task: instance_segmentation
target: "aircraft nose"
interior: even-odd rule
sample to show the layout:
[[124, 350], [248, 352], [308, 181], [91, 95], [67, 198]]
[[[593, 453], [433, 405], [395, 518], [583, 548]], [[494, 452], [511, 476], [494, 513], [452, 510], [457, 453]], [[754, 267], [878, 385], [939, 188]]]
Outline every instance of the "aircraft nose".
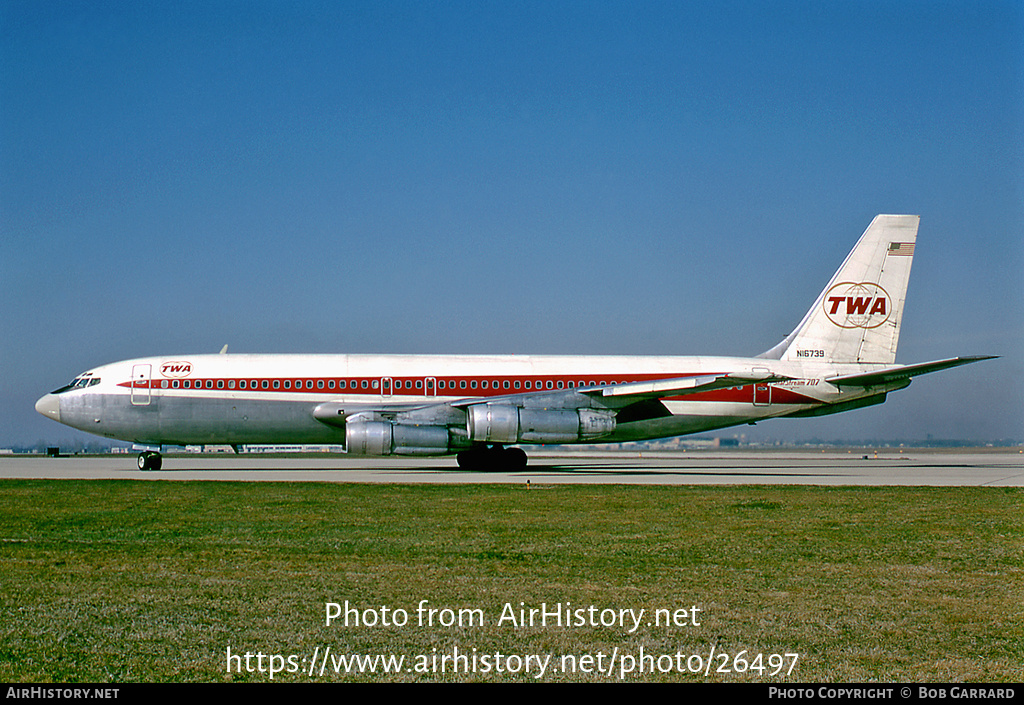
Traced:
[[36, 411], [41, 414], [56, 421], [60, 422], [60, 400], [58, 396], [53, 394], [47, 394], [39, 399], [35, 405]]

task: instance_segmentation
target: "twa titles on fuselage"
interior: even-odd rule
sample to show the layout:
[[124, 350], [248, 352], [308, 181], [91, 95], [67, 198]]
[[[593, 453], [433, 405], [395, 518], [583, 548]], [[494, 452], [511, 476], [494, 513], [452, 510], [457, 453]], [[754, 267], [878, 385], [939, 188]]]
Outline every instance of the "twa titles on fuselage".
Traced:
[[[912, 365], [894, 364], [919, 219], [909, 215], [878, 215], [792, 333], [776, 346], [757, 357], [325, 355], [184, 355], [128, 360], [91, 369], [38, 401], [35, 409], [52, 420], [96, 434], [149, 446], [215, 444], [343, 444], [348, 453], [370, 455], [458, 455], [459, 466], [517, 468], [527, 464], [522, 446], [646, 440], [695, 433], [773, 418], [827, 415], [881, 403], [889, 392], [907, 387], [912, 377], [988, 358], [983, 356], [953, 358]], [[148, 450], [139, 455], [140, 469], [160, 468], [160, 453]]]

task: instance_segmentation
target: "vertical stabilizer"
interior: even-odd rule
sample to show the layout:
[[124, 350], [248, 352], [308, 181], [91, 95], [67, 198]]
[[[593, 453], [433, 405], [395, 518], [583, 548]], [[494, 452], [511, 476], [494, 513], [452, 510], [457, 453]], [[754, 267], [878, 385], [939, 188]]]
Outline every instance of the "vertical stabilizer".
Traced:
[[907, 288], [920, 217], [915, 215], [877, 215], [796, 329], [778, 345], [760, 356], [769, 359], [826, 361], [841, 363], [894, 363]]

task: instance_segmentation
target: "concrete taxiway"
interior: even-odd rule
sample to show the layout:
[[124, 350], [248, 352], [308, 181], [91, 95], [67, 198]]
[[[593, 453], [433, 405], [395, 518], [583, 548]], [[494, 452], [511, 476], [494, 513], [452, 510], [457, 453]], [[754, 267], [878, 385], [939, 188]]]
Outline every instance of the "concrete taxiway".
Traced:
[[756, 484], [894, 486], [1024, 486], [1024, 451], [1013, 449], [915, 449], [802, 451], [771, 450], [707, 451], [664, 453], [616, 452], [531, 453], [528, 468], [520, 471], [472, 472], [459, 470], [453, 458], [380, 458], [310, 455], [282, 457], [251, 455], [167, 455], [161, 471], [138, 471], [134, 454], [81, 457], [0, 456], [0, 478], [95, 479], [411, 483], [457, 483], [606, 484], [731, 485]]

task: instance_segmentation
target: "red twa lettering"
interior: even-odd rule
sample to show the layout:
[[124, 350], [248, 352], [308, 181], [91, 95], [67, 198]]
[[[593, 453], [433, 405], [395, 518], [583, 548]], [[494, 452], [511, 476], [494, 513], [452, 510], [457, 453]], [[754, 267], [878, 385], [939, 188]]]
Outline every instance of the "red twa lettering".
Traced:
[[[875, 298], [869, 297], [828, 297], [831, 307], [828, 313], [833, 316], [838, 313], [840, 305], [846, 301], [846, 315], [865, 315], [886, 314], [887, 310], [886, 299], [882, 297]], [[869, 304], [871, 304], [870, 312], [868, 309]]]
[[889, 317], [888, 294], [880, 285], [870, 282], [842, 282], [829, 288], [824, 296], [823, 312], [833, 324], [842, 328], [875, 328], [883, 324]]
[[188, 376], [191, 372], [191, 363], [184, 361], [169, 361], [162, 364], [160, 369], [161, 373], [164, 377], [178, 378]]

